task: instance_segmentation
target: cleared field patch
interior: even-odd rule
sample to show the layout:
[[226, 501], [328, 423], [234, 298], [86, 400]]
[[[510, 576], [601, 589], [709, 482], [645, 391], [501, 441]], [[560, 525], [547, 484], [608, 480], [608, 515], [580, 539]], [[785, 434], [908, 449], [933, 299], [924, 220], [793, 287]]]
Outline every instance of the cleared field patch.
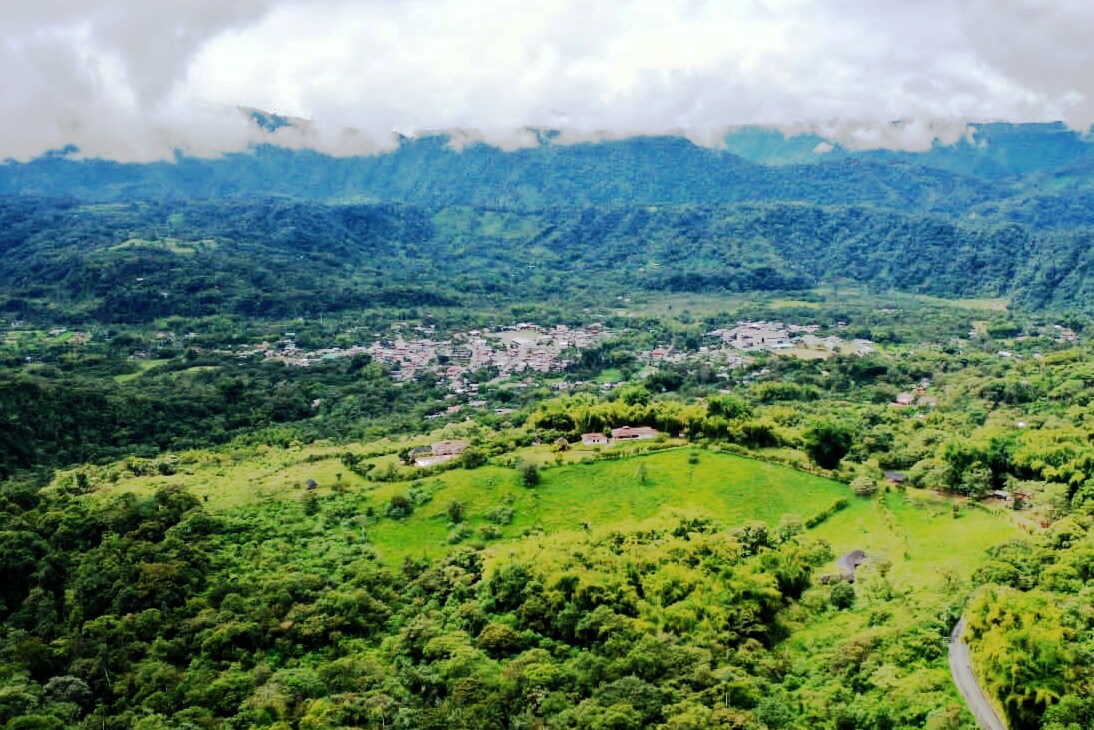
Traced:
[[465, 522], [474, 532], [469, 542], [482, 541], [482, 530], [491, 524], [486, 515], [511, 508], [513, 514], [511, 524], [497, 525], [498, 539], [510, 539], [533, 533], [564, 534], [596, 533], [632, 527], [637, 523], [672, 512], [706, 517], [722, 524], [735, 525], [752, 519], [775, 525], [785, 513], [806, 518], [821, 511], [848, 493], [845, 485], [788, 468], [732, 455], [682, 449], [614, 460], [560, 466], [541, 470], [541, 483], [532, 489], [522, 486], [516, 470], [492, 466], [469, 471], [457, 469], [419, 482], [378, 485], [370, 495], [381, 509], [396, 495], [412, 496], [414, 490], [427, 492], [432, 500], [404, 520], [383, 520], [369, 529], [370, 539], [387, 560], [407, 555], [435, 555], [447, 549], [452, 528], [447, 519], [447, 505], [456, 500], [465, 509]]
[[[1021, 534], [1013, 520], [960, 503], [955, 511], [951, 500], [926, 491], [910, 490], [906, 493], [892, 492], [878, 499], [853, 498], [850, 506], [813, 530], [811, 534], [829, 540], [837, 557], [852, 550], [864, 550], [873, 561], [887, 561], [891, 566], [888, 578], [893, 584], [905, 590], [938, 590], [948, 581], [966, 581], [981, 562], [988, 548]], [[835, 572], [834, 561], [830, 571]]]

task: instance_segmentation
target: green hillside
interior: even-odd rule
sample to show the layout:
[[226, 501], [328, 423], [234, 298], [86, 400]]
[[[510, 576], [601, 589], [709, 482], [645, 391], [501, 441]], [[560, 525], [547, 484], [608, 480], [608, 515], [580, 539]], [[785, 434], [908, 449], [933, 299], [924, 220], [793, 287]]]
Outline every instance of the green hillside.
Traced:
[[[46, 722], [77, 717], [91, 696], [109, 725], [164, 726], [332, 727], [402, 723], [418, 727], [496, 727], [515, 718], [544, 727], [613, 727], [804, 726], [831, 714], [851, 681], [857, 698], [837, 712], [842, 721], [875, 728], [884, 716], [907, 726], [965, 727], [967, 722], [948, 682], [941, 638], [985, 547], [1015, 535], [1011, 519], [923, 495], [858, 499], [842, 484], [752, 459], [687, 448], [624, 458], [547, 467], [536, 487], [522, 485], [519, 469], [496, 466], [452, 470], [420, 481], [376, 484], [338, 473], [333, 453], [261, 451], [245, 458], [190, 454], [175, 475], [127, 476], [95, 484], [111, 470], [62, 475], [4, 535], [6, 551], [53, 566], [51, 576], [34, 589], [23, 579], [4, 583], [9, 627], [35, 621], [37, 638], [24, 640], [7, 672], [7, 718], [16, 706]], [[868, 551], [848, 606], [818, 576], [836, 572], [835, 557], [853, 548]], [[406, 495], [412, 513], [393, 513], [394, 495]], [[376, 444], [359, 448], [368, 457], [391, 448]], [[313, 492], [301, 486], [307, 478], [324, 484]]]

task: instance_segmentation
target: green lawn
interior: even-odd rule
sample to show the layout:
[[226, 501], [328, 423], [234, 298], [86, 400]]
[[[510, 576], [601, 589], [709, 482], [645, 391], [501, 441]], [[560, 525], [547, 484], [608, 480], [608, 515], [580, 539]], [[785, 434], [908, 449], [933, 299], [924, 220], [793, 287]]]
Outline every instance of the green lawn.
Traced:
[[[774, 525], [787, 513], [806, 519], [845, 497], [852, 505], [811, 531], [830, 542], [837, 555], [857, 548], [892, 562], [892, 580], [911, 587], [934, 587], [950, 571], [967, 578], [985, 548], [1018, 533], [1011, 521], [981, 510], [962, 508], [955, 520], [950, 502], [930, 493], [888, 494], [883, 501], [855, 498], [843, 484], [785, 467], [738, 456], [685, 447], [623, 458], [541, 468], [541, 484], [532, 490], [521, 485], [517, 470], [492, 464], [473, 470], [458, 468], [412, 482], [374, 483], [350, 472], [338, 458], [347, 447], [312, 446], [292, 449], [263, 448], [239, 454], [200, 452], [179, 455], [176, 475], [124, 476], [115, 484], [98, 485], [103, 492], [130, 491], [149, 493], [162, 485], [184, 485], [214, 511], [236, 510], [269, 499], [301, 499], [308, 479], [318, 482], [320, 496], [328, 496], [339, 481], [350, 495], [382, 516], [393, 495], [417, 492], [432, 498], [404, 520], [382, 519], [368, 526], [368, 537], [387, 561], [399, 561], [405, 556], [437, 556], [450, 548], [447, 506], [455, 500], [463, 505], [466, 523], [476, 532], [466, 541], [501, 544], [539, 530], [562, 538], [609, 531], [676, 515], [705, 516], [727, 526], [755, 519]], [[378, 464], [394, 460], [398, 444], [384, 441], [352, 448]], [[501, 535], [487, 540], [479, 531], [491, 524], [485, 513], [500, 506], [513, 509], [512, 523], [498, 526]], [[518, 453], [522, 459], [544, 463], [552, 456], [542, 445]], [[566, 452], [567, 459], [587, 454]]]
[[1021, 534], [1012, 521], [986, 511], [963, 505], [954, 518], [951, 500], [926, 492], [910, 490], [905, 494], [895, 492], [885, 495], [882, 500], [854, 498], [851, 506], [815, 529], [813, 534], [830, 542], [837, 557], [853, 550], [862, 550], [870, 556], [887, 560], [892, 564], [890, 580], [901, 588], [913, 590], [926, 589], [937, 590], [950, 575], [966, 581], [980, 562], [987, 548]]
[[122, 374], [114, 376], [114, 380], [118, 383], [124, 383], [130, 381], [139, 377], [148, 371], [158, 366], [162, 365], [167, 361], [152, 359], [136, 360], [135, 364], [138, 368], [135, 372]]
[[[806, 519], [849, 493], [845, 485], [783, 467], [736, 456], [702, 451], [697, 464], [689, 464], [690, 449], [677, 449], [638, 457], [543, 469], [541, 485], [532, 490], [519, 485], [515, 470], [489, 466], [471, 471], [454, 469], [424, 483], [434, 500], [404, 521], [384, 521], [370, 528], [370, 538], [388, 559], [409, 554], [433, 555], [444, 550], [449, 528], [444, 511], [452, 500], [460, 501], [466, 511], [468, 523], [477, 529], [487, 523], [482, 514], [494, 506], [508, 506], [516, 510], [512, 525], [503, 527], [503, 538], [518, 537], [526, 530], [541, 529], [549, 534], [583, 534], [586, 524], [593, 533], [631, 526], [644, 520], [673, 513], [707, 516], [729, 526], [753, 519], [775, 524], [788, 512]], [[409, 484], [383, 484], [373, 493], [378, 503], [385, 504], [395, 493], [407, 493]]]
[[609, 368], [604, 370], [596, 377], [595, 382], [602, 384], [611, 384], [618, 383], [624, 380], [625, 376], [621, 370], [617, 368]]

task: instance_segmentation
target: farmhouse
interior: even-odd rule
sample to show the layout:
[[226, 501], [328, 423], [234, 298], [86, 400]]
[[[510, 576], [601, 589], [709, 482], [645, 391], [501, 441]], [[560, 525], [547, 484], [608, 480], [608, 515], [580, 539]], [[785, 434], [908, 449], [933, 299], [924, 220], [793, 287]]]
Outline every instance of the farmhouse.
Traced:
[[431, 444], [431, 449], [433, 456], [447, 456], [454, 457], [459, 455], [470, 445], [469, 442], [462, 440], [444, 440]]
[[914, 404], [917, 396], [912, 393], [904, 392], [899, 394], [895, 397], [894, 404], [900, 406], [909, 406]]
[[581, 436], [582, 444], [588, 446], [600, 446], [609, 444], [609, 439], [604, 433], [586, 433]]
[[649, 427], [635, 427], [625, 426], [611, 430], [611, 438], [615, 441], [642, 440], [655, 438], [659, 433], [657, 430]]
[[465, 451], [470, 444], [466, 441], [460, 440], [444, 440], [432, 444], [424, 449], [416, 449], [410, 453], [415, 454], [414, 464], [419, 467], [427, 467], [446, 462], [454, 459]]

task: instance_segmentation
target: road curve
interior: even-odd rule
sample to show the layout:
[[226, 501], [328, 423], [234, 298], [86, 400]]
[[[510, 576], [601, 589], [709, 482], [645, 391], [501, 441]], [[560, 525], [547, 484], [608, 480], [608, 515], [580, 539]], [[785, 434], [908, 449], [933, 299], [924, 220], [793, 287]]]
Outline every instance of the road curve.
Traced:
[[963, 638], [966, 622], [963, 616], [954, 628], [950, 638], [949, 649], [949, 663], [954, 681], [976, 721], [983, 730], [1007, 730], [1007, 726], [998, 715], [977, 681], [971, 666], [971, 658], [969, 649]]

